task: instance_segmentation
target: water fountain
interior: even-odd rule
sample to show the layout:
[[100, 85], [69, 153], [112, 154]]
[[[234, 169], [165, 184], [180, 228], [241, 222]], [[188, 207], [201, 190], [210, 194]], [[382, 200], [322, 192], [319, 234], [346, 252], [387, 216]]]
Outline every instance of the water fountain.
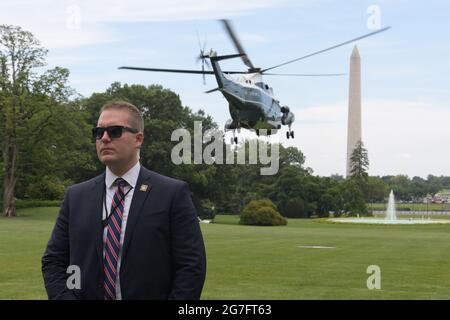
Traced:
[[392, 189], [389, 196], [388, 204], [385, 217], [384, 219], [380, 218], [362, 218], [358, 216], [357, 218], [334, 218], [328, 219], [329, 221], [347, 223], [355, 223], [378, 224], [427, 224], [446, 223], [450, 223], [450, 220], [446, 219], [433, 220], [431, 219], [423, 220], [425, 219], [398, 219], [397, 217], [395, 203], [395, 197]]
[[397, 220], [395, 204], [395, 199], [394, 194], [392, 189], [389, 196], [387, 211], [386, 209], [386, 214], [385, 219], [388, 221], [392, 222]]

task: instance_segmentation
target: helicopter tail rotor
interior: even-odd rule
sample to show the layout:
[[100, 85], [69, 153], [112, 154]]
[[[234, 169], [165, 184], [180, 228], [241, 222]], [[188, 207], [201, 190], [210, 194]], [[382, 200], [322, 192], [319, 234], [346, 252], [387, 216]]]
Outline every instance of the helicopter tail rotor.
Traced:
[[[200, 53], [198, 57], [197, 58], [197, 64], [200, 60], [202, 63], [202, 72], [206, 71], [205, 70], [205, 64], [210, 70], [211, 68], [211, 66], [207, 59], [211, 56], [207, 53], [205, 53], [206, 45], [206, 35], [203, 44], [201, 43], [199, 35], [197, 31], [197, 35]], [[206, 82], [205, 75], [203, 72], [203, 84], [206, 85]]]

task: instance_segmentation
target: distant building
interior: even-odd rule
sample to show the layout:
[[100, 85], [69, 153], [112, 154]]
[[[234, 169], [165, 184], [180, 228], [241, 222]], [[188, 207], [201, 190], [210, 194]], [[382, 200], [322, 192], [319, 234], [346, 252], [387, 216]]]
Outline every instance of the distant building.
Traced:
[[423, 203], [434, 203], [439, 204], [446, 203], [450, 203], [450, 190], [443, 190], [433, 195], [429, 195], [423, 199]]

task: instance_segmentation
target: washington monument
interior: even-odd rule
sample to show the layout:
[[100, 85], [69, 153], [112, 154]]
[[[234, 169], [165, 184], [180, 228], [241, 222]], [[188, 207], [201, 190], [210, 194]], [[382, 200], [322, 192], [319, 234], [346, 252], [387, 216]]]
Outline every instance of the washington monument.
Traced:
[[347, 166], [346, 173], [347, 177], [350, 176], [351, 166], [351, 160], [350, 162], [351, 155], [357, 143], [362, 140], [361, 133], [361, 75], [360, 56], [356, 45], [352, 52], [350, 60], [349, 92], [348, 119], [347, 144]]

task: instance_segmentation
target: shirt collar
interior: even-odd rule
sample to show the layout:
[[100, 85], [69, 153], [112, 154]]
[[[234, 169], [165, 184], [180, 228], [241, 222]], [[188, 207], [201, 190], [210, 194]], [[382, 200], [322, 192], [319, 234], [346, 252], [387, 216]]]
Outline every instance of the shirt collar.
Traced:
[[[125, 180], [131, 187], [135, 188], [139, 174], [140, 170], [140, 165], [139, 160], [131, 169], [124, 174], [121, 178]], [[107, 188], [112, 188], [112, 186], [115, 181], [119, 177], [112, 172], [109, 168], [110, 167], [106, 167], [106, 172], [105, 181]]]

